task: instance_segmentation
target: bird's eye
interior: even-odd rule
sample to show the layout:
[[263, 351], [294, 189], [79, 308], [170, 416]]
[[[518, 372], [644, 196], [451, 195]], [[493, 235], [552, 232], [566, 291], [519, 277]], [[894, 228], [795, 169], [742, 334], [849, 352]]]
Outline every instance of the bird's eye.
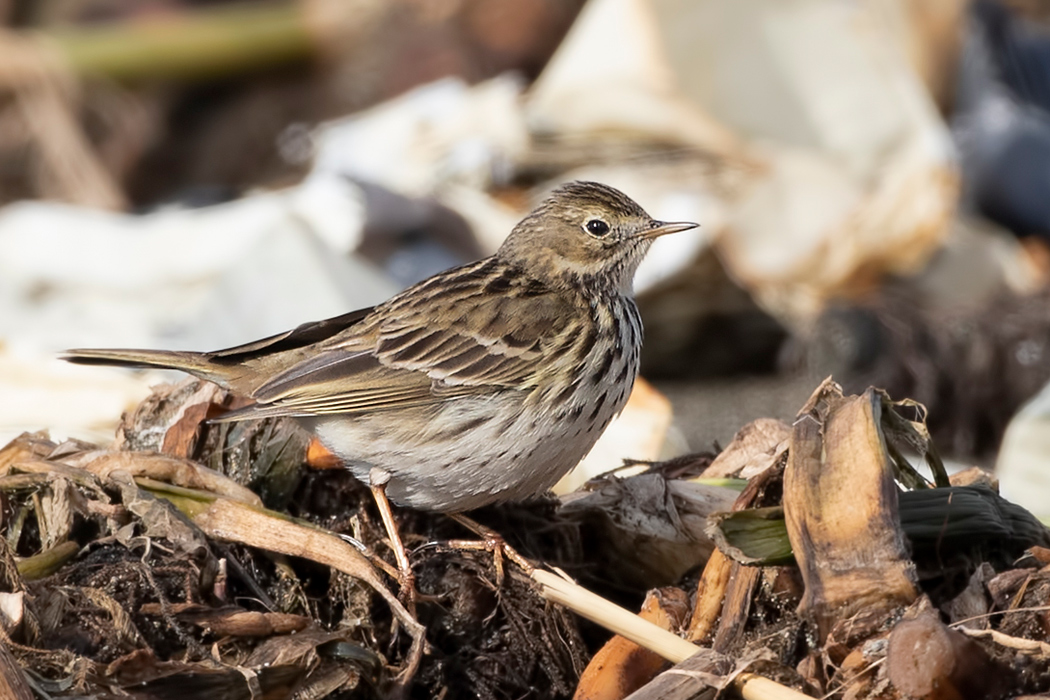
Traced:
[[609, 234], [610, 228], [608, 224], [600, 219], [591, 219], [585, 225], [585, 229], [592, 235], [599, 237]]

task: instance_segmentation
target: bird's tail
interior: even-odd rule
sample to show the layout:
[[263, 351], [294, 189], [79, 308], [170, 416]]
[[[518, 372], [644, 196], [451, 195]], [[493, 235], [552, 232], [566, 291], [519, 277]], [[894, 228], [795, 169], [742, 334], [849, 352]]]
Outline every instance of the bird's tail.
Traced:
[[202, 353], [157, 350], [117, 349], [71, 349], [60, 354], [61, 359], [78, 364], [122, 366], [144, 368], [175, 369], [224, 385], [229, 378], [227, 368], [212, 363], [206, 354]]

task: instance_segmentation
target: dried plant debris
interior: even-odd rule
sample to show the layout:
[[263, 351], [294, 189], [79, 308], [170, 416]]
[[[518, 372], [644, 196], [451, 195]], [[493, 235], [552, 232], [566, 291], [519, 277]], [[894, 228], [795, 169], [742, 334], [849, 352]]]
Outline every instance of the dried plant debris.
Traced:
[[[115, 448], [50, 440], [45, 433], [24, 435], [0, 450], [0, 668], [21, 668], [0, 689], [10, 697], [256, 698], [618, 698], [711, 697], [728, 690], [852, 698], [936, 697], [946, 687], [962, 698], [1050, 692], [1050, 534], [1041, 523], [994, 492], [994, 482], [972, 473], [947, 479], [920, 405], [873, 390], [851, 397], [829, 380], [821, 384], [791, 426], [767, 420], [746, 426], [721, 455], [695, 455], [653, 465], [638, 477], [603, 477], [563, 504], [547, 498], [473, 513], [526, 555], [567, 571], [588, 586], [634, 609], [653, 582], [673, 584], [650, 597], [640, 619], [589, 593], [575, 602], [558, 575], [507, 567], [501, 582], [490, 550], [459, 550], [442, 543], [468, 536], [459, 524], [441, 515], [399, 510], [402, 534], [412, 553], [418, 599], [398, 599], [396, 567], [367, 489], [342, 469], [302, 469], [317, 456], [295, 424], [270, 421], [229, 430], [206, 420], [236, 404], [228, 395], [198, 381], [163, 388], [124, 420]], [[903, 454], [920, 454], [935, 475], [933, 484], [917, 474]], [[580, 614], [625, 636], [613, 639], [564, 608], [581, 602]]]
[[[971, 474], [951, 485], [941, 473], [936, 486], [918, 478], [899, 456], [905, 448], [922, 454], [935, 466], [939, 460], [925, 427], [925, 412], [913, 402], [894, 402], [874, 389], [860, 396], [847, 396], [829, 380], [818, 388], [792, 426], [785, 464], [774, 464], [753, 478], [731, 511], [712, 518], [708, 528], [719, 547], [700, 577], [688, 636], [712, 651], [741, 658], [763, 654], [776, 664], [797, 670], [801, 682], [787, 682], [814, 697], [879, 698], [1005, 697], [1050, 691], [1050, 624], [1046, 623], [1046, 603], [1050, 594], [1050, 531], [1026, 511], [1002, 499], [985, 479], [974, 483]], [[633, 697], [703, 697], [694, 674], [691, 695], [680, 695], [681, 675], [656, 678], [650, 686], [669, 688], [670, 696], [639, 693]], [[766, 480], [765, 500], [752, 498], [761, 479]], [[785, 482], [781, 500], [769, 502], [779, 480]], [[775, 454], [778, 438], [762, 453]]]
[[[758, 466], [730, 510], [710, 518], [708, 530], [717, 545], [695, 585], [691, 618], [681, 634], [697, 645], [695, 654], [668, 653], [663, 658], [678, 664], [640, 687], [632, 676], [630, 698], [713, 698], [731, 688], [747, 697], [884, 699], [1012, 697], [1050, 692], [1050, 625], [1046, 614], [1050, 589], [1050, 531], [1026, 511], [1000, 498], [992, 480], [968, 472], [948, 480], [925, 424], [925, 409], [911, 400], [895, 402], [878, 389], [850, 397], [829, 379], [819, 386], [791, 426], [756, 425], [745, 428], [711, 467], [719, 480]], [[607, 689], [629, 677], [617, 662], [606, 670], [589, 668], [577, 698], [623, 698]], [[928, 483], [903, 459], [904, 452], [917, 453], [928, 462], [936, 478]]]
[[121, 450], [150, 451], [195, 460], [247, 487], [259, 495], [268, 507], [281, 508], [288, 504], [302, 476], [302, 465], [311, 438], [291, 419], [210, 424], [205, 421], [229, 410], [241, 407], [247, 403], [213, 384], [190, 378], [178, 384], [160, 387], [131, 413], [126, 415], [118, 429], [116, 447]]
[[665, 478], [658, 470], [622, 479], [610, 477], [590, 483], [587, 490], [567, 495], [559, 511], [560, 516], [576, 521], [590, 538], [603, 559], [623, 562], [628, 565], [602, 573], [628, 587], [632, 586], [677, 583], [686, 572], [704, 564], [715, 546], [705, 531], [707, 517], [732, 505], [738, 493], [728, 488]]
[[[35, 692], [50, 697], [222, 698], [459, 697], [570, 697], [589, 656], [574, 615], [543, 600], [530, 580], [513, 570], [497, 589], [492, 553], [453, 550], [428, 543], [463, 537], [458, 525], [439, 515], [404, 511], [405, 537], [414, 548], [420, 595], [415, 618], [390, 590], [390, 556], [367, 490], [343, 470], [303, 470], [310, 439], [291, 422], [271, 421], [234, 427], [210, 425], [205, 420], [236, 404], [222, 391], [198, 381], [161, 388], [122, 423], [114, 450], [81, 443], [54, 444], [45, 433], [24, 435], [0, 450], [0, 503], [4, 527], [0, 547], [0, 647], [9, 651]], [[581, 554], [572, 527], [547, 532], [523, 526], [527, 541], [570, 563]], [[551, 514], [552, 504], [537, 505]]]

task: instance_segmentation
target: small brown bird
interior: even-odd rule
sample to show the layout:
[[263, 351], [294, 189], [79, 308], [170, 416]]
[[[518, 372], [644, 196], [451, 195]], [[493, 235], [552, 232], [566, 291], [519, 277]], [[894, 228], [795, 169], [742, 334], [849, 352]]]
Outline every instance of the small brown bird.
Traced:
[[74, 362], [178, 369], [216, 383], [257, 403], [220, 417], [222, 421], [294, 415], [382, 499], [384, 487], [391, 500], [410, 507], [454, 513], [496, 502], [527, 497], [548, 489], [589, 451], [614, 415], [624, 407], [638, 370], [643, 325], [631, 296], [633, 275], [655, 237], [694, 228], [696, 223], [659, 223], [622, 192], [599, 183], [575, 182], [561, 187], [516, 225], [496, 255], [434, 276], [378, 305], [230, 349], [204, 353], [139, 350], [70, 350], [63, 357]]

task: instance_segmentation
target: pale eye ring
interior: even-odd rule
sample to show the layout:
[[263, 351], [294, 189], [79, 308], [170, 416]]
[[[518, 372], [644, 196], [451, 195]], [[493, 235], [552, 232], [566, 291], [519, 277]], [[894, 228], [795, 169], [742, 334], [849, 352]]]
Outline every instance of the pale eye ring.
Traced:
[[592, 235], [598, 237], [603, 237], [611, 231], [610, 226], [604, 221], [600, 219], [592, 219], [587, 221], [584, 227], [587, 232]]

